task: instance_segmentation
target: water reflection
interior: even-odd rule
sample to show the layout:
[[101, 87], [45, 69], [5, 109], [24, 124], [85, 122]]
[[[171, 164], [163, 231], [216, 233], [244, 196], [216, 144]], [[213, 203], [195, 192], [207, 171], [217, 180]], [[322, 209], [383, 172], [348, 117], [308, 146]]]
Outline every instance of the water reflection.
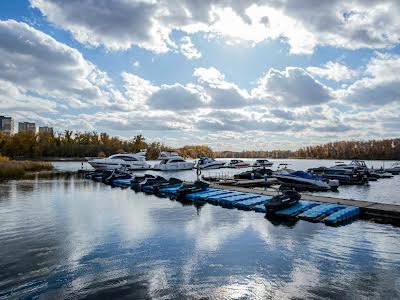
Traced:
[[67, 179], [14, 181], [0, 184], [0, 299], [42, 296], [46, 298], [156, 298], [166, 299], [193, 298], [233, 299], [250, 298], [360, 298], [399, 298], [400, 249], [399, 228], [360, 221], [338, 228], [305, 222], [289, 223], [265, 218], [263, 214], [222, 208], [206, 204], [200, 207], [134, 192], [129, 189], [117, 189], [98, 183], [73, 177]]

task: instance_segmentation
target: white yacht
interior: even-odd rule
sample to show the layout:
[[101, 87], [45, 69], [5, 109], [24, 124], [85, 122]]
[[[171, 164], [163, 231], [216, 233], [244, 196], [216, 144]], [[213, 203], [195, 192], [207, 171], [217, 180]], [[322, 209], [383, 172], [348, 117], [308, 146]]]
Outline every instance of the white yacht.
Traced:
[[216, 169], [223, 168], [226, 162], [222, 161], [218, 161], [212, 158], [206, 157], [200, 157], [197, 163], [197, 167], [200, 169]]
[[193, 168], [195, 164], [194, 162], [188, 162], [186, 161], [180, 156], [175, 152], [161, 152], [159, 157], [160, 163], [153, 166], [154, 171], [155, 170], [167, 171], [184, 170], [188, 170], [193, 169]]
[[116, 154], [112, 155], [107, 158], [98, 159], [94, 159], [87, 162], [95, 169], [98, 170], [112, 170], [116, 169], [137, 170], [146, 170], [152, 168], [146, 161], [146, 152], [140, 152], [136, 153]]

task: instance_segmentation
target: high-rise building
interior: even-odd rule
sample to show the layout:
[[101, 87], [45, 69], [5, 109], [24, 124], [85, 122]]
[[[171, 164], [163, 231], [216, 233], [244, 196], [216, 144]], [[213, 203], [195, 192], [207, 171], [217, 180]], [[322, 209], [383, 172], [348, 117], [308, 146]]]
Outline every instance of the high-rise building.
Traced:
[[25, 122], [19, 122], [18, 125], [18, 131], [19, 133], [24, 132], [30, 132], [35, 134], [36, 132], [36, 127], [35, 123]]
[[39, 134], [46, 134], [53, 135], [53, 129], [52, 127], [42, 126], [40, 127], [39, 128]]
[[14, 122], [12, 118], [11, 117], [1, 116], [0, 117], [0, 133], [1, 131], [4, 135], [8, 135], [9, 136], [13, 134], [14, 128]]

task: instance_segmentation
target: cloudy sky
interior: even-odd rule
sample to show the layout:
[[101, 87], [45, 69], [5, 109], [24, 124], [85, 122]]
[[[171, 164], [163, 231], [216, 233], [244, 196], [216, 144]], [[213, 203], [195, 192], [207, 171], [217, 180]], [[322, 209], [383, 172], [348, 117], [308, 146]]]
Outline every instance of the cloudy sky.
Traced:
[[396, 0], [253, 0], [140, 0], [1, 0], [0, 8], [0, 114], [11, 115], [17, 121], [34, 121], [39, 125], [49, 125], [60, 131], [66, 129], [105, 132], [127, 138], [142, 132], [149, 140], [160, 141], [173, 146], [203, 143], [219, 150], [266, 149], [289, 149], [335, 140], [398, 137], [400, 132], [400, 1]]

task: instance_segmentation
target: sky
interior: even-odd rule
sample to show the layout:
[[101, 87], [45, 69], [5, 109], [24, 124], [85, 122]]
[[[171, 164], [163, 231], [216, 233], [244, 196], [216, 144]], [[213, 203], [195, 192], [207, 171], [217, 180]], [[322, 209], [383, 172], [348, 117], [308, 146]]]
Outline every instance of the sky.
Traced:
[[60, 132], [65, 130], [105, 132], [128, 139], [137, 134], [142, 134], [150, 141], [158, 141], [175, 147], [190, 144], [206, 144], [217, 150], [257, 150], [290, 149], [344, 139], [362, 140], [400, 137], [400, 2], [396, 0], [253, 0], [180, 0], [25, 0], [1, 0], [0, 8], [0, 115], [12, 116], [16, 122], [32, 121], [41, 126], [51, 126]]

